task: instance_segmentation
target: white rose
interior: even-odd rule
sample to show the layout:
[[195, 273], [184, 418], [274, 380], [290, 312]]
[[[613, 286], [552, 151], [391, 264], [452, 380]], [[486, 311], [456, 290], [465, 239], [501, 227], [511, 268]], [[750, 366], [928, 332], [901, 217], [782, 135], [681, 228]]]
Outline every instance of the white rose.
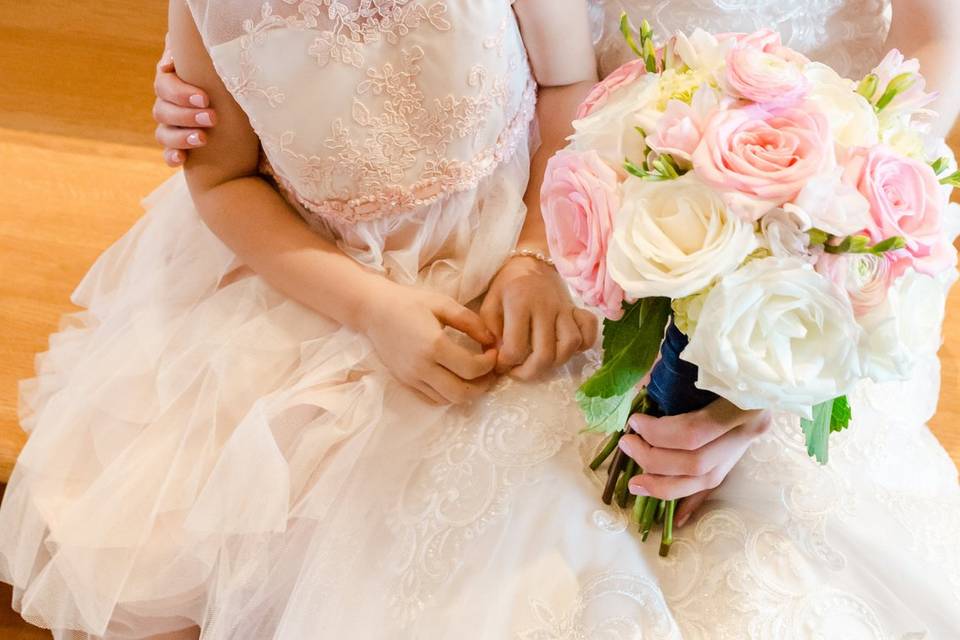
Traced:
[[851, 80], [843, 78], [828, 66], [818, 63], [809, 63], [804, 72], [811, 84], [811, 92], [807, 97], [828, 117], [835, 141], [843, 147], [872, 146], [879, 142], [879, 121], [874, 108], [863, 96], [856, 92], [856, 83]]
[[622, 206], [616, 217], [608, 254], [608, 268], [612, 277], [630, 297], [664, 296], [674, 298], [687, 296], [707, 286], [716, 278], [732, 271], [757, 247], [757, 241], [751, 225], [727, 210], [721, 197], [703, 183], [691, 172], [677, 179], [658, 182], [650, 182], [631, 177], [624, 184]]
[[809, 418], [813, 406], [845, 394], [860, 377], [860, 361], [857, 347], [861, 330], [855, 321], [849, 301], [829, 282], [814, 271], [812, 266], [797, 258], [770, 258], [753, 261], [721, 280], [709, 294], [699, 315], [696, 330], [681, 357], [699, 367], [698, 387], [715, 392], [743, 409], [772, 409], [791, 412]]
[[659, 88], [656, 74], [648, 74], [637, 79], [633, 85], [615, 93], [613, 98], [605, 105], [588, 116], [573, 122], [574, 133], [570, 138], [573, 149], [580, 151], [593, 150], [614, 167], [620, 168], [628, 157], [639, 164], [644, 156], [645, 148], [644, 136], [638, 131], [637, 126], [648, 132], [653, 129], [661, 114], [656, 108], [659, 97]]
[[869, 201], [853, 186], [845, 183], [841, 180], [842, 168], [837, 168], [829, 172], [821, 174], [809, 180], [792, 203], [784, 206], [784, 209], [791, 210], [809, 219], [813, 227], [837, 236], [847, 236], [861, 231], [871, 223]]
[[783, 208], [773, 209], [761, 218], [760, 224], [763, 246], [768, 249], [773, 256], [782, 258], [793, 257], [810, 258], [810, 240], [808, 232], [812, 226], [811, 220], [804, 210], [787, 205]]
[[865, 376], [879, 382], [908, 379], [915, 364], [920, 358], [935, 354], [941, 344], [941, 327], [944, 315], [948, 286], [956, 276], [956, 271], [948, 272], [945, 278], [941, 279], [921, 274], [910, 268], [888, 291], [886, 301], [859, 320], [865, 332], [860, 347]]

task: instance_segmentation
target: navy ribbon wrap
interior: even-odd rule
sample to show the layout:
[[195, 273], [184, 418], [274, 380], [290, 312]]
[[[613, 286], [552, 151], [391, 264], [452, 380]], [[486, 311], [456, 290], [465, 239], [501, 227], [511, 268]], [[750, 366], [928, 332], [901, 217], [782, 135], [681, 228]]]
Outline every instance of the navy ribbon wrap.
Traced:
[[648, 397], [653, 400], [661, 415], [671, 416], [696, 411], [706, 406], [718, 398], [717, 394], [695, 387], [698, 374], [697, 366], [680, 358], [680, 354], [688, 343], [687, 337], [671, 322], [668, 327], [661, 348], [661, 358], [652, 370], [650, 382], [647, 387]]

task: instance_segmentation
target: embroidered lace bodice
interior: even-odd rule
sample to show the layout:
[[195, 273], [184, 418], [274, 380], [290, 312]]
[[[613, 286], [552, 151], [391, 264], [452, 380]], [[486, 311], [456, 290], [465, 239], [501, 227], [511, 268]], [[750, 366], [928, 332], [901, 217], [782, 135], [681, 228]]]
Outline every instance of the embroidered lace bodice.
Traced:
[[191, 0], [190, 4], [220, 76], [252, 122], [264, 148], [263, 171], [274, 176], [281, 189], [309, 218], [356, 222], [415, 210], [448, 194], [473, 188], [526, 141], [536, 94], [510, 0], [458, 1], [426, 0]]
[[636, 24], [645, 17], [661, 36], [680, 30], [691, 30], [697, 27], [713, 32], [748, 32], [767, 27], [778, 29], [787, 44], [814, 59], [833, 66], [841, 75], [858, 76], [879, 60], [890, 19], [890, 0], [593, 0], [594, 15], [598, 28], [598, 53], [602, 72], [608, 73], [631, 57], [616, 27], [622, 12], [626, 11]]

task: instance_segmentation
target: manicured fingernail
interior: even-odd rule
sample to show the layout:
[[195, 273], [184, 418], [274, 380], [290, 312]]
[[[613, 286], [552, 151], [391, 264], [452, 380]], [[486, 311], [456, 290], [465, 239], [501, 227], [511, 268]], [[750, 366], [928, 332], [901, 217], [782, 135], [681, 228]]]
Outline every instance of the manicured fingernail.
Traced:
[[201, 108], [206, 108], [207, 104], [204, 96], [199, 94], [191, 95], [189, 99], [190, 104], [196, 107]]
[[201, 112], [196, 115], [195, 119], [197, 123], [202, 126], [212, 126], [212, 120], [208, 112]]
[[634, 495], [641, 496], [650, 496], [649, 491], [641, 485], [630, 483], [629, 488], [630, 492]]
[[199, 146], [201, 143], [201, 139], [198, 133], [195, 132], [188, 135], [187, 140], [190, 145], [195, 146]]
[[182, 154], [178, 151], [172, 151], [169, 155], [169, 159], [171, 163], [178, 164], [182, 163], [183, 159]]

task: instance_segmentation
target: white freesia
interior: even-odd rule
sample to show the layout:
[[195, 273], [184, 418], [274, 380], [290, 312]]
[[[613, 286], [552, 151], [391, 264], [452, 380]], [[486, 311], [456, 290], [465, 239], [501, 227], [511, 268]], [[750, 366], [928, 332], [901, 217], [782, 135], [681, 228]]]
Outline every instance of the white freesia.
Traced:
[[639, 163], [644, 156], [645, 146], [644, 136], [636, 129], [652, 130], [661, 114], [656, 107], [659, 97], [657, 75], [649, 74], [639, 78], [629, 87], [617, 92], [611, 101], [588, 116], [573, 122], [574, 133], [570, 138], [573, 149], [580, 151], [593, 150], [619, 171], [625, 159], [629, 158]]
[[721, 280], [709, 294], [699, 314], [696, 330], [681, 357], [699, 367], [698, 387], [715, 392], [743, 409], [773, 409], [791, 412], [810, 419], [812, 406], [846, 394], [860, 376], [860, 360], [857, 347], [861, 330], [855, 321], [849, 301], [829, 282], [813, 270], [812, 266], [797, 258], [770, 258], [752, 261]]
[[783, 208], [802, 214], [811, 221], [811, 226], [836, 236], [847, 236], [861, 231], [870, 224], [870, 204], [855, 187], [842, 181], [842, 168], [837, 168], [811, 178], [792, 203]]
[[764, 215], [760, 221], [763, 246], [768, 249], [773, 256], [785, 258], [791, 257], [810, 258], [809, 243], [810, 245], [809, 231], [813, 226], [810, 218], [804, 210], [786, 204], [783, 208], [774, 209]]
[[941, 344], [941, 326], [945, 310], [946, 295], [950, 282], [956, 278], [956, 271], [951, 271], [942, 279], [917, 273], [910, 269], [889, 288], [885, 303], [859, 319], [864, 332], [860, 348], [865, 376], [879, 382], [905, 379], [910, 376], [917, 361], [923, 357], [935, 354]]
[[724, 66], [727, 53], [733, 45], [732, 41], [728, 42], [721, 42], [713, 35], [697, 27], [689, 36], [679, 31], [676, 35], [674, 42], [675, 52], [687, 67], [695, 71], [712, 76], [718, 73]]
[[629, 297], [640, 298], [651, 296], [684, 297], [706, 287], [711, 281], [732, 271], [758, 246], [752, 226], [728, 211], [719, 195], [700, 181], [692, 172], [677, 179], [651, 183], [631, 176], [624, 184], [622, 206], [616, 217], [608, 254], [608, 268], [612, 278], [621, 286]]
[[818, 107], [828, 118], [835, 142], [845, 147], [870, 146], [879, 143], [879, 130], [880, 124], [874, 108], [863, 96], [856, 92], [856, 83], [840, 76], [828, 66], [818, 63], [809, 63], [804, 70], [804, 74], [810, 82], [811, 90], [806, 98]]

